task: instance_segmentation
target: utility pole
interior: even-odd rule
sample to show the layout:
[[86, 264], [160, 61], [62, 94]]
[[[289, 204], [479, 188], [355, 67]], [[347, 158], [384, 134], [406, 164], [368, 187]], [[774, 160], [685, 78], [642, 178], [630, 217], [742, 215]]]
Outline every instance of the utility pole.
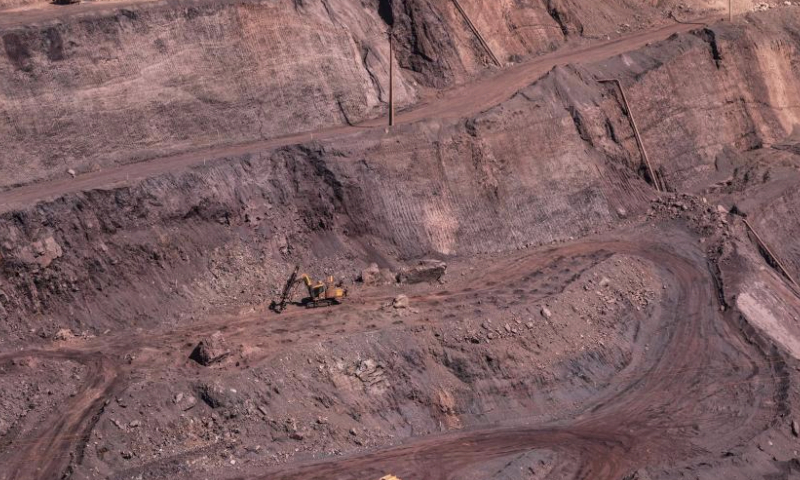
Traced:
[[733, 17], [732, 12], [732, 0], [729, 0], [729, 22], [732, 22]]
[[394, 70], [393, 66], [394, 52], [394, 48], [393, 29], [388, 31], [389, 39], [389, 127], [394, 126], [395, 109], [394, 106]]

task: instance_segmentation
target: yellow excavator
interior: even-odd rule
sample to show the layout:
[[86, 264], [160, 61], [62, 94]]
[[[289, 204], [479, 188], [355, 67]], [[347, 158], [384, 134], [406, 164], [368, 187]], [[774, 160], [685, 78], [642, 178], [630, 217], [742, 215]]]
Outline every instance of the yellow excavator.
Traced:
[[285, 308], [287, 304], [291, 302], [295, 289], [300, 283], [304, 283], [308, 291], [308, 297], [302, 299], [300, 303], [308, 308], [324, 307], [339, 304], [347, 295], [347, 290], [336, 283], [333, 276], [327, 277], [325, 281], [314, 282], [308, 274], [299, 274], [300, 265], [296, 266], [285, 285], [279, 300], [271, 302], [270, 309], [280, 314]]

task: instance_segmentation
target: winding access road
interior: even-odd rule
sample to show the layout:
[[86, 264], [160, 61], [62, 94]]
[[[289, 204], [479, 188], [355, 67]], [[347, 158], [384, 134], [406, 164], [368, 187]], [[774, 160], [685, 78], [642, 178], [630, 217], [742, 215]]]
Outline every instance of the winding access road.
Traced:
[[[445, 480], [456, 479], [483, 463], [536, 449], [544, 449], [558, 453], [558, 463], [548, 478], [571, 478], [585, 480], [619, 480], [637, 469], [706, 452], [721, 451], [749, 440], [767, 427], [787, 406], [771, 402], [788, 387], [784, 363], [775, 353], [761, 350], [755, 337], [745, 338], [732, 310], [722, 314], [717, 283], [704, 257], [683, 236], [666, 233], [662, 236], [673, 243], [616, 241], [577, 244], [549, 251], [547, 257], [535, 256], [516, 262], [517, 274], [542, 267], [542, 261], [606, 251], [641, 257], [659, 265], [668, 293], [657, 317], [644, 327], [637, 341], [633, 362], [597, 398], [586, 405], [578, 418], [542, 425], [527, 425], [523, 416], [506, 425], [415, 439], [403, 445], [359, 456], [288, 468], [240, 478], [255, 480], [376, 479], [387, 473], [410, 479]], [[735, 406], [729, 413], [721, 413], [720, 405]], [[493, 273], [507, 271], [504, 264]]]
[[[716, 278], [694, 238], [673, 226], [645, 235], [640, 233], [510, 255], [494, 262], [456, 290], [436, 295], [438, 302], [473, 296], [475, 288], [491, 293], [565, 258], [588, 258], [619, 253], [644, 259], [656, 265], [665, 291], [653, 317], [642, 323], [629, 364], [581, 408], [578, 415], [544, 424], [530, 423], [520, 411], [504, 424], [411, 439], [401, 445], [360, 455], [260, 472], [237, 478], [272, 480], [371, 479], [390, 473], [409, 479], [443, 480], [460, 478], [458, 472], [478, 468], [485, 462], [541, 448], [557, 453], [554, 478], [617, 480], [639, 468], [749, 442], [787, 407], [774, 401], [787, 386], [780, 355], [760, 350], [758, 338], [745, 338], [733, 313], [722, 313]], [[91, 431], [107, 400], [138, 372], [156, 372], [182, 360], [158, 352], [181, 351], [188, 339], [226, 326], [226, 336], [232, 340], [260, 337], [275, 343], [264, 350], [272, 353], [289, 347], [278, 342], [282, 338], [321, 338], [359, 332], [359, 324], [326, 326], [327, 312], [304, 312], [265, 321], [259, 316], [234, 321], [214, 319], [195, 325], [137, 335], [125, 334], [95, 339], [70, 349], [25, 351], [1, 355], [0, 360], [29, 357], [61, 358], [90, 365], [85, 386], [48, 421], [0, 449], [0, 479], [59, 479], [72, 463], [79, 465]], [[341, 306], [336, 315], [376, 309], [388, 299], [380, 297]], [[143, 354], [145, 350], [152, 353], [130, 366], [125, 361], [125, 353]], [[428, 296], [422, 295], [411, 300], [424, 309]], [[564, 278], [556, 288], [565, 288], [575, 278]], [[282, 336], [268, 334], [277, 328], [285, 332]], [[395, 328], [390, 324], [378, 325], [374, 329]], [[542, 299], [530, 298], [532, 306]]]

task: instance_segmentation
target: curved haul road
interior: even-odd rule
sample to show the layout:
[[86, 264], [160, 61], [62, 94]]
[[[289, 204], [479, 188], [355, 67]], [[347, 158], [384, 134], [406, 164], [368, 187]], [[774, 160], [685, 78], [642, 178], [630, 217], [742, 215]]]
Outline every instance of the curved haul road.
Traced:
[[[757, 337], [745, 339], [734, 311], [722, 314], [715, 278], [694, 239], [674, 228], [657, 232], [658, 242], [627, 234], [628, 240], [596, 241], [513, 255], [495, 263], [468, 287], [485, 289], [492, 279], [502, 279], [498, 287], [552, 263], [575, 256], [618, 253], [641, 257], [656, 264], [665, 287], [662, 304], [656, 306], [656, 315], [640, 325], [630, 364], [581, 409], [581, 415], [544, 425], [531, 425], [518, 416], [507, 424], [412, 439], [402, 445], [361, 455], [254, 474], [245, 478], [269, 480], [373, 479], [389, 473], [408, 479], [442, 480], [459, 478], [459, 470], [478, 467], [484, 462], [540, 448], [556, 452], [558, 462], [548, 478], [619, 480], [637, 468], [666, 461], [675, 462], [703, 452], [720, 452], [747, 442], [764, 429], [786, 407], [781, 403], [786, 387], [779, 354], [760, 350]], [[47, 352], [33, 351], [5, 355], [1, 358], [42, 356], [88, 361], [93, 365], [88, 385], [50, 422], [0, 451], [0, 464], [4, 465], [2, 479], [59, 479], [68, 467], [70, 456], [78, 463], [90, 430], [102, 411], [103, 401], [117, 388], [124, 388], [123, 370], [122, 351], [134, 352], [145, 346], [152, 350], [180, 348], [187, 332], [212, 331], [220, 325], [209, 324], [144, 337], [119, 336], [101, 340], [80, 350]], [[282, 317], [271, 322], [243, 321], [230, 330], [234, 336], [256, 335], [265, 323], [279, 322], [293, 334], [311, 327], [292, 318]], [[147, 361], [147, 370], [167, 367], [168, 357], [156, 355]], [[343, 305], [342, 309], [373, 309], [385, 299], [370, 299], [366, 305]], [[98, 350], [117, 352], [116, 360], [101, 355]], [[459, 290], [448, 295], [464, 295]]]
[[[761, 350], [755, 337], [746, 339], [736, 322], [739, 317], [734, 310], [722, 315], [716, 281], [703, 257], [687, 240], [676, 237], [677, 242], [669, 246], [646, 242], [609, 242], [574, 245], [550, 251], [550, 258], [567, 257], [604, 250], [638, 256], [656, 263], [663, 271], [668, 300], [661, 307], [662, 315], [643, 328], [632, 364], [619, 376], [623, 381], [613, 383], [574, 420], [539, 426], [502, 426], [425, 438], [363, 456], [307, 465], [244, 478], [265, 480], [368, 479], [391, 473], [405, 479], [445, 480], [459, 478], [459, 470], [470, 469], [484, 462], [536, 449], [546, 449], [558, 453], [558, 463], [548, 478], [570, 478], [590, 480], [618, 480], [642, 467], [668, 461], [675, 462], [698, 453], [721, 452], [746, 442], [769, 426], [770, 422], [787, 407], [782, 402], [787, 386], [785, 366], [778, 353]], [[723, 414], [720, 405], [741, 407], [737, 413]], [[536, 270], [538, 262], [525, 263], [524, 271]]]

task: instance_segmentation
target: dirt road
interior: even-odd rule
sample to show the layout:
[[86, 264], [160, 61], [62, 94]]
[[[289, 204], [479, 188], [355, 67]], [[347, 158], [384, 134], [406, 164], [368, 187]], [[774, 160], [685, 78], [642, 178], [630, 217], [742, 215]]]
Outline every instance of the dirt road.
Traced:
[[[781, 376], [782, 360], [773, 352], [760, 351], [757, 339], [744, 339], [733, 314], [721, 314], [716, 281], [694, 239], [673, 227], [651, 234], [622, 235], [625, 240], [615, 238], [511, 255], [494, 261], [460, 289], [437, 295], [438, 300], [474, 295], [475, 288], [487, 292], [505, 289], [548, 264], [570, 258], [620, 253], [646, 259], [657, 264], [666, 294], [655, 316], [640, 326], [630, 363], [599, 395], [581, 407], [582, 414], [538, 426], [518, 414], [504, 424], [413, 439], [402, 445], [357, 456], [248, 475], [238, 478], [269, 479], [365, 479], [392, 473], [404, 478], [457, 479], [459, 470], [475, 468], [488, 461], [537, 448], [558, 452], [557, 472], [569, 478], [616, 480], [642, 466], [688, 457], [703, 451], [714, 451], [749, 440], [764, 429], [785, 407], [778, 400], [787, 380]], [[8, 353], [1, 358], [39, 357], [72, 359], [92, 366], [83, 389], [40, 428], [18, 439], [0, 452], [4, 467], [0, 479], [59, 478], [73, 459], [78, 464], [93, 423], [102, 412], [104, 402], [136, 372], [156, 372], [184, 359], [162, 353], [186, 350], [186, 339], [225, 326], [229, 339], [264, 337], [271, 356], [289, 347], [281, 341], [288, 337], [302, 341], [363, 331], [357, 323], [330, 325], [326, 311], [270, 318], [266, 323], [260, 314], [234, 321], [219, 318], [199, 325], [133, 336], [126, 334], [91, 340], [67, 350]], [[368, 310], [386, 302], [381, 296], [341, 307], [337, 315]], [[134, 352], [139, 360], [126, 366], [123, 356]], [[425, 309], [426, 295], [412, 299]], [[275, 328], [284, 330], [283, 335], [269, 335]], [[720, 405], [733, 406], [730, 410], [715, 408]], [[537, 305], [538, 297], [526, 300]], [[394, 328], [378, 324], [375, 329]], [[560, 289], [575, 279], [566, 279]]]
[[[508, 68], [475, 82], [444, 92], [438, 97], [399, 114], [396, 119], [397, 124], [407, 124], [423, 120], [448, 119], [460, 119], [498, 104], [558, 65], [599, 61], [668, 37], [673, 34], [698, 28], [698, 25], [676, 23], [659, 29], [636, 33], [610, 41], [577, 47], [569, 47], [520, 65]], [[136, 182], [146, 178], [229, 157], [268, 150], [298, 143], [362, 134], [370, 130], [383, 130], [385, 119], [379, 118], [354, 126], [341, 126], [239, 145], [224, 146], [158, 158], [81, 175], [74, 179], [68, 177], [29, 185], [0, 192], [0, 213], [71, 193], [95, 189], [112, 188]], [[93, 8], [111, 8], [102, 3]], [[698, 20], [702, 22], [713, 21], [716, 17]]]
[[[636, 469], [671, 459], [679, 452], [687, 456], [698, 452], [724, 448], [754, 435], [769, 424], [769, 419], [785, 406], [768, 402], [787, 380], [781, 378], [782, 363], [779, 358], [766, 359], [763, 354], [743, 339], [729, 318], [721, 314], [714, 282], [702, 257], [687, 258], [662, 245], [610, 242], [597, 244], [582, 244], [552, 251], [553, 255], [570, 256], [599, 249], [641, 256], [657, 263], [663, 268], [669, 291], [669, 304], [663, 305], [662, 316], [643, 328], [641, 342], [651, 346], [640, 353], [620, 377], [625, 380], [611, 384], [602, 396], [586, 406], [583, 414], [571, 421], [539, 426], [504, 426], [426, 438], [364, 456], [291, 468], [243, 478], [274, 479], [364, 479], [391, 473], [403, 478], [454, 479], [477, 464], [535, 449], [545, 449], [559, 453], [560, 464], [555, 469], [570, 478], [617, 480]], [[712, 413], [709, 405], [727, 404], [725, 397], [744, 394], [748, 397], [746, 422], [732, 422]], [[687, 434], [682, 426], [697, 424], [701, 430], [712, 427], [713, 433], [706, 437]], [[660, 335], [667, 339], [661, 348], [653, 348]], [[525, 262], [525, 268], [537, 268], [537, 262]]]
[[51, 421], [41, 425], [22, 438], [11, 438], [7, 447], [0, 449], [0, 478], [6, 479], [27, 478], [62, 478], [70, 458], [82, 456], [86, 441], [96, 419], [102, 411], [105, 401], [112, 393], [119, 378], [118, 366], [106, 355], [97, 351], [73, 350], [65, 349], [50, 351], [30, 351], [19, 353], [0, 355], [0, 361], [18, 358], [36, 358], [78, 362], [88, 367], [85, 383], [71, 400], [65, 404]]

